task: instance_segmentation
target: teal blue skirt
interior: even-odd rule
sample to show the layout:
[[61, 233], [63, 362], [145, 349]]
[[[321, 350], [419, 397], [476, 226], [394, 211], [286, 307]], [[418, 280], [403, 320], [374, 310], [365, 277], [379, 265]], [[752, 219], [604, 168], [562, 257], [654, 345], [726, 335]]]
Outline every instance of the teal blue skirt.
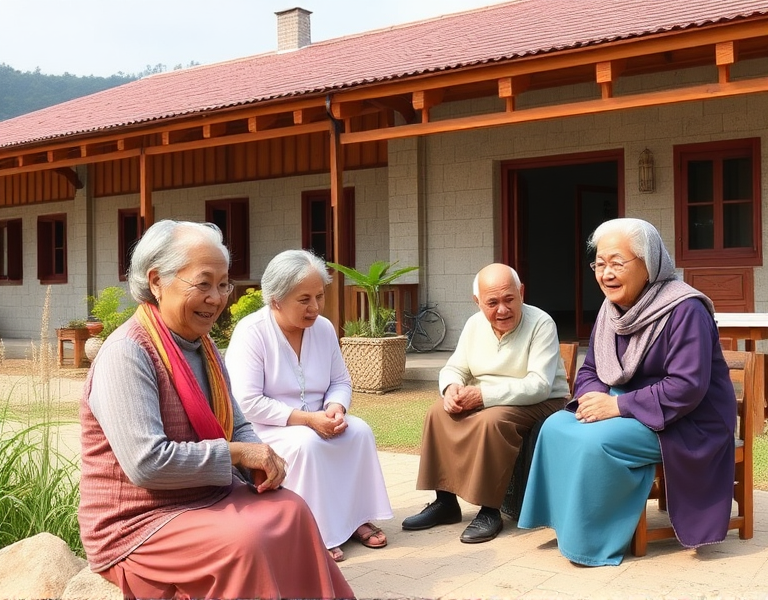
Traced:
[[635, 530], [641, 513], [646, 503], [655, 474], [655, 464], [662, 461], [657, 435], [635, 419], [618, 417], [592, 423], [580, 423], [571, 412], [561, 410], [548, 418], [543, 425], [537, 441], [518, 524], [520, 528], [552, 527], [555, 531], [560, 552], [571, 561], [589, 566], [620, 565]]

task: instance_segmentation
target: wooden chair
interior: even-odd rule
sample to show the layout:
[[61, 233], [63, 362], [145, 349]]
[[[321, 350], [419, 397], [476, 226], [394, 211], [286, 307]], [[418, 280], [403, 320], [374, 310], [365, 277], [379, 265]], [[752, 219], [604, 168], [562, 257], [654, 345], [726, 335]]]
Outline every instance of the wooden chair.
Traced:
[[[730, 519], [729, 529], [738, 529], [740, 539], [751, 539], [753, 535], [753, 456], [754, 428], [753, 421], [755, 396], [753, 388], [754, 384], [754, 354], [746, 351], [731, 351], [724, 350], [723, 354], [729, 367], [731, 378], [737, 396], [738, 416], [735, 460], [736, 466], [734, 488], [734, 498], [738, 507], [737, 514]], [[676, 537], [673, 528], [667, 525], [653, 528], [648, 527], [646, 511], [644, 508], [630, 546], [630, 551], [635, 556], [644, 556], [649, 541]], [[659, 510], [666, 510], [666, 492], [663, 466], [659, 463], [656, 467], [656, 475], [649, 498], [658, 500]]]
[[738, 344], [736, 339], [729, 337], [720, 337], [720, 341], [721, 347], [724, 350], [734, 351], [738, 350]]
[[563, 360], [565, 368], [567, 380], [569, 387], [570, 393], [572, 396], [576, 371], [579, 343], [577, 342], [560, 342], [560, 354]]
[[[528, 435], [524, 437], [501, 510], [516, 520], [519, 516], [530, 469], [534, 450], [539, 431], [544, 420], [539, 420], [532, 428]], [[560, 342], [560, 353], [564, 363], [570, 394], [572, 394], [575, 379], [579, 345], [578, 342]]]

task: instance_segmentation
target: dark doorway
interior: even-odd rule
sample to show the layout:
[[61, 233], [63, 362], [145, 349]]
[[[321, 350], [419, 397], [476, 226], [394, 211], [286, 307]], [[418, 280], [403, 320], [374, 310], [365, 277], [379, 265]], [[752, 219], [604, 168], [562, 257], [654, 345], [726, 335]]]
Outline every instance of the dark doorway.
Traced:
[[603, 298], [588, 264], [594, 259], [587, 251], [586, 242], [593, 230], [602, 222], [623, 214], [623, 155], [620, 151], [564, 157], [551, 157], [534, 161], [517, 161], [503, 165], [505, 261], [517, 269], [525, 286], [525, 301], [546, 311], [555, 319], [561, 341], [583, 341], [588, 339], [598, 310]]

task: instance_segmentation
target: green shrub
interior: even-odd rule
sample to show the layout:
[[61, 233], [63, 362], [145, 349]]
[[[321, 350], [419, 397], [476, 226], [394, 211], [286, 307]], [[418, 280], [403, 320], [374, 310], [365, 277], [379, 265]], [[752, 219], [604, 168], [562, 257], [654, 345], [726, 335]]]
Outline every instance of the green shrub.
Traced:
[[228, 345], [235, 327], [242, 318], [258, 310], [264, 306], [261, 290], [257, 290], [254, 288], [248, 288], [240, 298], [230, 306], [228, 310], [223, 313], [214, 325], [211, 331], [211, 336], [219, 349], [225, 349]]
[[264, 306], [261, 290], [257, 290], [254, 288], [248, 288], [244, 294], [234, 303], [230, 306], [229, 311], [231, 316], [230, 323], [232, 330], [242, 318], [258, 310]]
[[66, 329], [81, 329], [86, 327], [86, 321], [83, 319], [71, 319], [66, 325]]
[[107, 338], [111, 333], [132, 316], [137, 307], [134, 303], [121, 310], [120, 309], [123, 298], [126, 294], [122, 288], [115, 286], [111, 286], [103, 289], [96, 297], [92, 296], [88, 296], [88, 301], [91, 306], [91, 314], [99, 320], [103, 326], [103, 330], [97, 335], [103, 340]]

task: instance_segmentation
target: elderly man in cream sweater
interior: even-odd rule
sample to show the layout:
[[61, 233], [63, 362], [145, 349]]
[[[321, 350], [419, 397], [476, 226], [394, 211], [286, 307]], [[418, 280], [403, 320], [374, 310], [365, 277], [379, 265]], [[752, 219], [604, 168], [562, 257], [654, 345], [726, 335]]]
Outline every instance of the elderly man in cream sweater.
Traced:
[[443, 524], [458, 523], [463, 519], [457, 496], [482, 508], [461, 535], [460, 540], [466, 543], [486, 542], [496, 537], [503, 527], [500, 510], [523, 439], [535, 423], [563, 407], [569, 392], [565, 370], [560, 356], [557, 329], [553, 319], [547, 313], [523, 302], [524, 288], [516, 272], [507, 265], [495, 263], [482, 268], [475, 278], [472, 295], [480, 310], [468, 319], [461, 334], [455, 351], [439, 374], [440, 399], [429, 408], [424, 424], [417, 489], [436, 490], [436, 500], [419, 513], [405, 519], [401, 526], [406, 530], [420, 530]]

